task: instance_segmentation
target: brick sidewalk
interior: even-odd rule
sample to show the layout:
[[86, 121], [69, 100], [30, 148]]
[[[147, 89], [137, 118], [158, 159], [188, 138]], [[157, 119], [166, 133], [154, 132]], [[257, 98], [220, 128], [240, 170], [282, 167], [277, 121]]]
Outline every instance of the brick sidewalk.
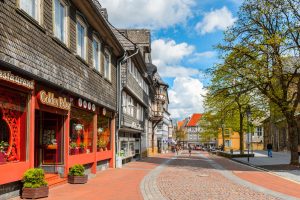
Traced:
[[234, 162], [228, 159], [212, 155], [207, 155], [205, 156], [209, 157], [221, 165], [228, 170], [232, 171], [236, 176], [242, 179], [259, 186], [284, 194], [298, 198], [300, 198], [300, 184], [296, 183], [296, 182], [285, 179], [273, 174], [264, 171], [260, 171], [251, 167]]
[[280, 199], [266, 194], [262, 192], [258, 192], [241, 185], [233, 182], [226, 177], [225, 177], [211, 166], [207, 159], [200, 157], [199, 153], [193, 152], [193, 154], [190, 158], [187, 153], [184, 153], [176, 159], [169, 162], [167, 167], [160, 174], [157, 181], [158, 186], [163, 195], [168, 199], [175, 200], [185, 200], [212, 199], [216, 200], [223, 199], [245, 200], [250, 199], [269, 199], [267, 200]]
[[[157, 157], [152, 157], [136, 162], [132, 162], [125, 165], [120, 169], [111, 169], [104, 171], [98, 172], [95, 178], [89, 179], [88, 184], [78, 185], [67, 184], [51, 189], [49, 193], [49, 197], [43, 199], [52, 200], [139, 200], [143, 199], [140, 189], [140, 184], [144, 177], [153, 169], [173, 156], [173, 154], [164, 154]], [[21, 198], [14, 198], [15, 200]]]

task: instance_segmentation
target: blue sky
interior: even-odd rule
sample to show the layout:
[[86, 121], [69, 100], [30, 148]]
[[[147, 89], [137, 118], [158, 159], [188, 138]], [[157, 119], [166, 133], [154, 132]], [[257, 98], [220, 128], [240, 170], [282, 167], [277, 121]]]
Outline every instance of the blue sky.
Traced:
[[209, 85], [210, 77], [205, 71], [217, 62], [221, 62], [218, 58], [218, 54], [214, 46], [221, 42], [223, 37], [223, 31], [228, 27], [233, 25], [236, 20], [238, 9], [243, 0], [142, 0], [99, 0], [102, 6], [107, 8], [110, 22], [116, 27], [125, 28], [146, 28], [151, 30], [152, 40], [152, 59], [164, 81], [170, 85], [169, 92], [170, 103], [169, 108], [173, 118], [178, 119], [186, 117], [192, 113], [203, 112], [203, 96], [206, 92], [205, 86]]

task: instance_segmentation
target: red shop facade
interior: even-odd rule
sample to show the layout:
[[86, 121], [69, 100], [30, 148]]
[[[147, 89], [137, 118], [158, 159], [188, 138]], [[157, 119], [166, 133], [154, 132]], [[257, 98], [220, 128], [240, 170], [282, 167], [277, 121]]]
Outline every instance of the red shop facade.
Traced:
[[0, 72], [0, 177], [0, 185], [7, 184], [20, 181], [25, 171], [30, 168], [37, 167], [43, 168], [46, 173], [57, 174], [63, 177], [67, 176], [69, 168], [76, 164], [82, 164], [85, 166], [87, 173], [94, 173], [105, 168], [114, 166], [114, 148], [115, 140], [114, 136], [115, 128], [115, 116], [114, 112], [102, 106], [81, 97], [68, 93], [64, 90], [57, 88], [51, 87], [33, 80], [23, 75], [1, 69]]

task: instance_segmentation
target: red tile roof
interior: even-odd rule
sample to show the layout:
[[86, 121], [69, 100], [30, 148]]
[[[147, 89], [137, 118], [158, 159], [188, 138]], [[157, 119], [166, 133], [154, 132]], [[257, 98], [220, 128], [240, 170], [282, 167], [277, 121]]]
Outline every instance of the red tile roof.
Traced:
[[184, 124], [185, 120], [181, 120], [183, 121], [178, 121], [177, 124], [178, 129], [180, 129]]
[[187, 126], [198, 126], [198, 123], [202, 116], [202, 114], [198, 113], [194, 113], [188, 123]]

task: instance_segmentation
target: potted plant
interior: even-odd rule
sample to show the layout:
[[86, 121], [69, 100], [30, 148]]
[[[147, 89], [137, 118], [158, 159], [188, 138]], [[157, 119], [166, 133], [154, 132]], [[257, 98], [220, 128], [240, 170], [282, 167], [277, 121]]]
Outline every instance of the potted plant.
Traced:
[[79, 153], [86, 153], [86, 145], [84, 143], [80, 143]]
[[49, 188], [47, 183], [45, 180], [44, 170], [39, 168], [33, 168], [28, 170], [24, 173], [24, 174], [22, 182], [23, 182], [22, 197], [23, 198], [29, 198], [33, 199], [37, 198], [48, 197], [49, 192]]
[[8, 142], [1, 141], [0, 144], [0, 163], [5, 163], [6, 161], [6, 153], [8, 149], [9, 146]]
[[9, 146], [9, 143], [4, 141], [1, 141], [0, 144], [0, 152], [6, 152]]
[[71, 142], [70, 145], [70, 153], [71, 155], [75, 155], [78, 154], [78, 150], [77, 145], [75, 142]]
[[84, 170], [85, 170], [83, 165], [77, 164], [70, 168], [70, 170], [68, 176], [68, 182], [72, 184], [83, 184], [87, 182], [88, 178], [88, 176], [84, 174]]

